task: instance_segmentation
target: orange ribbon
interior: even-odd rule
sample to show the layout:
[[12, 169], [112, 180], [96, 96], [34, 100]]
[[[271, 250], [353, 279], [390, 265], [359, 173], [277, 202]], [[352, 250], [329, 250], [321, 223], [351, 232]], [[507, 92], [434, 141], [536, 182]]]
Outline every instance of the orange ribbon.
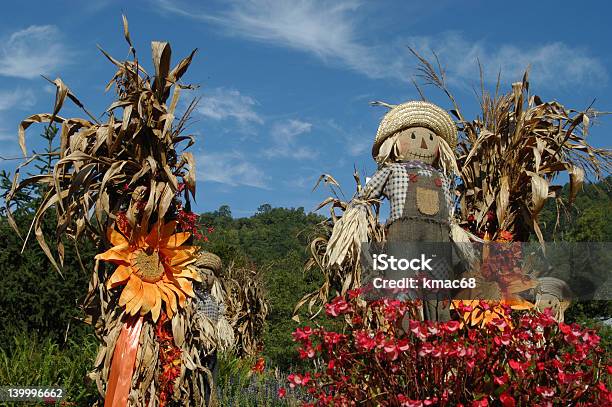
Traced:
[[114, 349], [104, 406], [107, 407], [123, 407], [127, 405], [127, 400], [129, 395], [137, 352], [139, 345], [139, 341], [143, 323], [143, 316], [137, 318], [133, 318], [124, 323]]

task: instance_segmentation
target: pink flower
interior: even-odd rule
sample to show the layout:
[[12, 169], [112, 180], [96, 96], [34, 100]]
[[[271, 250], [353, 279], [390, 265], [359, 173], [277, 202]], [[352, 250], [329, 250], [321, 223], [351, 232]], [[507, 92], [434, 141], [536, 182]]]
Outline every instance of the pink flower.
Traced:
[[494, 337], [494, 343], [499, 346], [502, 345], [509, 346], [511, 342], [511, 335], [507, 333], [503, 334], [504, 335]]
[[314, 349], [310, 346], [308, 346], [308, 347], [304, 349], [302, 348], [298, 349], [300, 356], [301, 359], [314, 358], [315, 354], [316, 354]]
[[516, 405], [515, 399], [510, 395], [506, 393], [503, 393], [499, 398], [501, 402], [503, 407], [515, 407]]
[[552, 387], [537, 386], [536, 389], [536, 393], [541, 396], [545, 398], [551, 398], [555, 395], [555, 391]]
[[392, 360], [396, 360], [398, 358], [399, 354], [399, 350], [394, 341], [390, 340], [391, 341], [387, 341], [383, 348], [388, 358]]
[[291, 389], [292, 388], [296, 386], [303, 386], [307, 384], [311, 379], [310, 373], [306, 373], [305, 375], [297, 374], [293, 374], [293, 373], [288, 376], [287, 380], [289, 381]]
[[279, 398], [283, 398], [287, 396], [286, 395], [287, 392], [285, 388], [281, 387], [278, 391], [278, 396]]
[[502, 376], [494, 376], [494, 383], [498, 385], [499, 386], [506, 384], [509, 378], [507, 374], [504, 373]]
[[342, 314], [349, 312], [350, 308], [349, 304], [341, 297], [337, 297], [330, 303], [325, 305], [326, 313], [331, 316], [336, 317]]
[[323, 338], [324, 343], [329, 346], [337, 344], [341, 342], [345, 337], [346, 336], [335, 332], [325, 332]]
[[314, 332], [311, 327], [307, 326], [303, 328], [297, 328], [292, 334], [294, 341], [304, 341], [309, 340], [309, 338]]
[[407, 338], [403, 338], [399, 340], [398, 341], [397, 346], [400, 351], [404, 352], [410, 349], [410, 342]]
[[431, 354], [434, 350], [434, 346], [430, 343], [423, 343], [421, 347], [418, 354], [422, 357], [428, 354]]
[[373, 338], [367, 333], [363, 331], [357, 331], [355, 334], [356, 342], [358, 346], [358, 347], [362, 348], [366, 350], [372, 350], [376, 345], [376, 340]]
[[420, 323], [419, 321], [414, 320], [410, 320], [409, 323], [409, 327], [410, 331], [420, 339], [424, 341], [427, 337], [426, 332], [427, 334], [427, 328]]
[[444, 327], [446, 331], [450, 333], [453, 333], [457, 331], [460, 327], [460, 323], [457, 321], [447, 321]]
[[413, 400], [408, 398], [402, 394], [399, 394], [397, 397], [399, 402], [402, 407], [423, 407], [423, 402], [418, 400]]
[[513, 359], [510, 359], [508, 363], [510, 367], [514, 370], [519, 373], [523, 373], [524, 372], [524, 368], [522, 364], [519, 362]]
[[502, 331], [508, 326], [507, 322], [504, 319], [500, 318], [496, 318], [491, 321], [491, 322], [493, 325], [497, 327]]

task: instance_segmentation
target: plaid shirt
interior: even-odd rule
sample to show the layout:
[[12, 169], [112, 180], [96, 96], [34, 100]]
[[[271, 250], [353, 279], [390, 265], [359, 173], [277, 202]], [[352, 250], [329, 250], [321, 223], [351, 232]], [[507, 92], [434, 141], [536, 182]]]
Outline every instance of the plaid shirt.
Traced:
[[386, 197], [390, 203], [390, 216], [387, 223], [390, 223], [401, 218], [404, 211], [404, 207], [411, 180], [411, 176], [415, 176], [415, 168], [416, 170], [416, 176], [437, 177], [440, 181], [440, 187], [444, 192], [449, 207], [449, 221], [452, 216], [453, 198], [451, 194], [449, 182], [442, 172], [429, 165], [419, 161], [406, 161], [404, 162], [398, 162], [387, 165], [377, 171], [367, 183], [359, 198], [363, 199], [372, 198], [379, 198], [381, 195]]

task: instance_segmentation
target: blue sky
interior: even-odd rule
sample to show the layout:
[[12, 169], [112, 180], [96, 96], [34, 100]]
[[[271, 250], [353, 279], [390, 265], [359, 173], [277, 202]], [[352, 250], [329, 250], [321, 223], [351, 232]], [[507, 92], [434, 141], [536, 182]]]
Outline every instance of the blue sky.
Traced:
[[[51, 111], [55, 92], [39, 75], [60, 76], [91, 111], [101, 115], [113, 96], [104, 94], [104, 87], [115, 71], [96, 48], [97, 43], [117, 58], [127, 58], [127, 47], [122, 37], [121, 12], [129, 18], [131, 35], [143, 64], [150, 64], [150, 40], [166, 40], [172, 44], [175, 61], [194, 48], [200, 49], [184, 80], [201, 88], [182, 97], [203, 96], [188, 131], [197, 137], [193, 149], [198, 165], [197, 211], [208, 211], [227, 203], [235, 216], [250, 216], [262, 203], [311, 210], [327, 195], [327, 190], [310, 191], [321, 172], [334, 175], [349, 197], [354, 190], [353, 167], [368, 176], [376, 169], [370, 154], [371, 143], [384, 109], [367, 105], [372, 99], [397, 103], [419, 97], [410, 81], [415, 73], [416, 62], [405, 46], [410, 45], [424, 52], [436, 51], [447, 70], [449, 82], [465, 114], [471, 118], [478, 110], [472, 87], [479, 88], [477, 58], [482, 62], [491, 87], [501, 68], [503, 91], [521, 77], [522, 70], [531, 63], [531, 89], [545, 99], [553, 99], [580, 110], [596, 99], [595, 108], [612, 112], [610, 80], [612, 61], [609, 42], [612, 32], [609, 23], [612, 7], [608, 2], [591, 2], [568, 8], [551, 1], [499, 3], [483, 1], [453, 2], [355, 1], [272, 1], [268, 0], [201, 2], [156, 0], [135, 2], [103, 1], [11, 2], [4, 5], [0, 18], [0, 157], [19, 156], [16, 132], [19, 121], [30, 114]], [[591, 131], [592, 144], [609, 148], [612, 117], [603, 117]], [[434, 88], [426, 88], [426, 97], [448, 109], [450, 105]], [[39, 148], [35, 130], [28, 137], [28, 150]], [[11, 170], [16, 162], [0, 160], [0, 168]], [[69, 106], [63, 116], [82, 115]]]

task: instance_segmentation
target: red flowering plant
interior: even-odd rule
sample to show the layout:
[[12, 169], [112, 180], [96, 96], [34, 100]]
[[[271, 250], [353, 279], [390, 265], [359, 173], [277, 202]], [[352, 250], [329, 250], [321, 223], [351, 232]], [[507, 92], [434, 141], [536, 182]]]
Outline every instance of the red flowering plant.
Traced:
[[[189, 232], [196, 241], [206, 242], [210, 241], [208, 236], [214, 232], [214, 227], [208, 227], [202, 228], [198, 221], [198, 215], [190, 210], [184, 208], [181, 201], [176, 201], [177, 211], [177, 220], [182, 231]], [[177, 197], [181, 194], [185, 187], [184, 183], [178, 183]]]
[[346, 297], [338, 297], [326, 306], [326, 314], [343, 322], [342, 332], [306, 326], [297, 329], [293, 334], [301, 358], [312, 362], [312, 371], [288, 375], [289, 388], [302, 388], [313, 398], [304, 405], [451, 406], [523, 405], [538, 406], [567, 405], [611, 405], [612, 394], [609, 390], [611, 367], [606, 365], [608, 357], [599, 345], [600, 339], [596, 332], [576, 325], [558, 324], [548, 312], [541, 314], [530, 311], [506, 311], [512, 318], [512, 325], [500, 318], [494, 319], [483, 327], [462, 326], [458, 321], [436, 322], [415, 320], [417, 303], [386, 299], [365, 302], [358, 291], [350, 291]]

